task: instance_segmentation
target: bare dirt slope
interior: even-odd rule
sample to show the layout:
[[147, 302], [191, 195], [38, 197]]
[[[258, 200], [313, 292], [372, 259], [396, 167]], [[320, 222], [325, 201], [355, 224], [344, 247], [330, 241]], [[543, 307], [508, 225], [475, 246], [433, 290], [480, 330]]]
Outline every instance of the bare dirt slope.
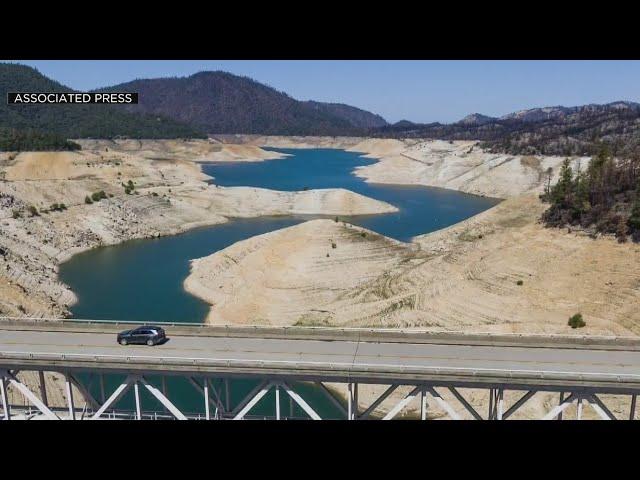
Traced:
[[[210, 178], [201, 172], [200, 165], [189, 158], [208, 159], [211, 147], [243, 155], [263, 152], [266, 159], [274, 154], [253, 146], [220, 145], [205, 141], [84, 141], [85, 149], [79, 152], [29, 152], [0, 154], [0, 314], [10, 315], [63, 316], [76, 296], [56, 279], [58, 264], [77, 252], [98, 246], [115, 244], [128, 239], [174, 234], [194, 227], [226, 222], [228, 217], [252, 217], [264, 215], [307, 214], [343, 215], [381, 213], [396, 210], [390, 205], [341, 189], [282, 192], [244, 187], [224, 188], [208, 184]], [[98, 192], [104, 192], [106, 198], [96, 201], [86, 200]], [[135, 187], [128, 195], [124, 188], [130, 183]]]
[[[356, 174], [371, 183], [414, 184], [446, 188], [484, 196], [507, 198], [529, 192], [540, 192], [549, 180], [549, 169], [551, 169], [551, 183], [556, 181], [564, 157], [528, 156], [518, 156], [491, 153], [481, 149], [478, 141], [450, 141], [419, 139], [391, 139], [344, 137], [291, 137], [239, 135], [220, 137], [223, 141], [244, 143], [248, 145], [290, 148], [343, 148], [351, 151], [364, 153], [367, 157], [378, 158], [378, 163], [356, 168]], [[588, 164], [589, 158], [571, 158], [574, 169], [579, 165], [584, 169]]]
[[[640, 301], [640, 245], [620, 244], [609, 238], [592, 239], [582, 234], [546, 229], [537, 222], [544, 207], [535, 196], [529, 195], [508, 200], [488, 211], [447, 229], [417, 238], [413, 244], [403, 244], [362, 229], [326, 220], [310, 222], [243, 241], [203, 259], [195, 260], [185, 287], [213, 305], [209, 321], [220, 323], [322, 324], [331, 325], [395, 327], [471, 331], [602, 334], [636, 334], [640, 332], [640, 312], [635, 307]], [[567, 326], [568, 317], [579, 312], [584, 315], [588, 326], [576, 331]]]
[[279, 325], [336, 323], [336, 301], [375, 279], [383, 272], [393, 269], [409, 255], [411, 249], [400, 243], [369, 231], [330, 220], [313, 220], [302, 224], [258, 236], [235, 244], [210, 256], [192, 262], [192, 273], [185, 282], [185, 289], [215, 305], [207, 321], [218, 324], [274, 324]]

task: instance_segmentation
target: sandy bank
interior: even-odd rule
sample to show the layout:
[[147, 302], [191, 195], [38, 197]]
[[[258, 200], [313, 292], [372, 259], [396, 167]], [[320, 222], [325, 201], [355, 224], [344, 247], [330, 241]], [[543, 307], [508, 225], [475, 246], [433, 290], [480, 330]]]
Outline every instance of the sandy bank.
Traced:
[[[222, 141], [243, 143], [249, 145], [288, 148], [340, 148], [364, 154], [379, 161], [375, 164], [356, 168], [356, 175], [371, 183], [402, 184], [413, 184], [452, 189], [468, 193], [499, 198], [507, 198], [527, 193], [542, 191], [549, 180], [548, 170], [551, 169], [551, 183], [557, 180], [561, 164], [565, 157], [540, 156], [518, 156], [492, 153], [482, 150], [475, 141], [448, 141], [420, 139], [390, 139], [343, 137], [289, 137], [239, 135], [235, 136], [220, 136]], [[589, 158], [572, 158], [574, 167], [586, 168]]]
[[288, 155], [265, 150], [256, 145], [227, 143], [223, 144], [213, 139], [207, 140], [110, 140], [99, 139], [95, 140], [81, 139], [75, 141], [81, 145], [83, 150], [106, 151], [135, 154], [137, 156], [150, 159], [164, 159], [183, 160], [201, 162], [220, 162], [233, 161], [249, 162], [283, 158]]
[[309, 214], [338, 215], [375, 214], [397, 212], [397, 208], [384, 202], [372, 199], [344, 189], [318, 189], [293, 192], [277, 191], [252, 187], [217, 187], [213, 186], [190, 194], [185, 191], [184, 196], [191, 203], [212, 211], [222, 212], [227, 217], [253, 217], [263, 215], [302, 215]]
[[[196, 227], [226, 222], [229, 217], [253, 217], [267, 215], [313, 214], [342, 215], [381, 213], [396, 211], [391, 205], [340, 189], [293, 192], [281, 192], [252, 188], [224, 188], [209, 184], [210, 177], [202, 173], [199, 164], [189, 159], [191, 148], [193, 158], [209, 158], [210, 141], [105, 141], [83, 141], [85, 149], [79, 152], [44, 152], [0, 153], [0, 315], [63, 316], [75, 299], [75, 295], [57, 279], [58, 264], [83, 250], [133, 239], [175, 234]], [[239, 154], [265, 150], [255, 147], [225, 145], [222, 149]], [[87, 203], [86, 198], [103, 190], [108, 198]], [[124, 187], [130, 180], [135, 186], [133, 194], [126, 194]], [[52, 209], [51, 204], [65, 204], [64, 210]]]
[[[413, 244], [403, 244], [370, 232], [361, 237], [362, 229], [329, 221], [310, 222], [243, 241], [203, 259], [193, 261], [191, 274], [184, 285], [191, 291], [213, 305], [208, 321], [216, 323], [259, 323], [419, 328], [484, 332], [611, 334], [627, 335], [640, 333], [640, 313], [635, 307], [640, 299], [637, 279], [640, 275], [640, 245], [620, 244], [609, 238], [592, 239], [575, 233], [546, 229], [536, 222], [545, 207], [534, 195], [509, 200], [477, 216], [447, 229], [417, 238]], [[576, 331], [567, 326], [568, 317], [578, 312], [585, 316], [587, 327]]]
[[273, 324], [277, 325], [306, 324], [335, 324], [338, 316], [346, 312], [336, 312], [336, 304], [344, 295], [352, 299], [346, 303], [353, 303], [352, 293], [361, 286], [377, 278], [380, 273], [396, 266], [407, 257], [411, 249], [400, 243], [364, 229], [329, 220], [314, 220], [305, 223], [254, 237], [235, 244], [207, 257], [192, 261], [191, 273], [185, 282], [185, 289], [213, 305], [207, 322], [219, 324]]

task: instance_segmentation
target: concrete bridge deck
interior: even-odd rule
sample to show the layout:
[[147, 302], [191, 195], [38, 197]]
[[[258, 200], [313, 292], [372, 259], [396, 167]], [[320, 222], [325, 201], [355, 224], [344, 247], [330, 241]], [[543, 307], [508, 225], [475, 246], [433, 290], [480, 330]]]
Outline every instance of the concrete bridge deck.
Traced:
[[434, 334], [419, 332], [376, 331], [363, 329], [286, 329], [250, 327], [234, 328], [179, 325], [165, 327], [170, 340], [166, 344], [153, 347], [141, 346], [122, 346], [116, 343], [115, 332], [131, 327], [125, 324], [116, 325], [97, 322], [44, 322], [10, 321], [0, 323], [0, 365], [4, 368], [52, 368], [114, 372], [161, 372], [168, 375], [203, 374], [267, 378], [274, 377], [296, 380], [378, 383], [401, 382], [405, 383], [428, 382], [433, 385], [487, 386], [501, 384], [526, 388], [534, 387], [560, 391], [569, 389], [596, 388], [602, 392], [636, 392], [640, 390], [640, 341], [632, 338], [588, 338], [564, 336], [549, 336]]

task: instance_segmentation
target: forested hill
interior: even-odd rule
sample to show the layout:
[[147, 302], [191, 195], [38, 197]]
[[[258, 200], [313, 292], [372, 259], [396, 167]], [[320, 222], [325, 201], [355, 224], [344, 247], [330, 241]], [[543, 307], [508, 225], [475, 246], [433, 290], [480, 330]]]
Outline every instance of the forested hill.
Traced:
[[107, 88], [102, 91], [139, 91], [139, 104], [126, 106], [129, 111], [165, 115], [182, 122], [188, 123], [209, 133], [232, 134], [238, 133], [284, 135], [365, 135], [369, 128], [387, 125], [382, 117], [348, 105], [298, 101], [285, 93], [248, 78], [220, 71], [205, 71], [187, 77], [173, 78], [141, 79]]
[[[46, 77], [33, 68], [18, 64], [0, 63], [0, 142], [5, 142], [11, 139], [21, 145], [31, 137], [41, 146], [51, 142], [51, 149], [59, 148], [66, 139], [90, 137], [101, 138], [127, 137], [132, 138], [160, 138], [205, 137], [205, 133], [193, 127], [159, 115], [147, 115], [133, 114], [124, 110], [121, 105], [94, 105], [86, 104], [64, 105], [7, 105], [7, 92], [72, 92], [73, 90]], [[0, 149], [8, 149], [6, 144], [0, 145]]]
[[626, 156], [640, 151], [640, 104], [620, 101], [602, 105], [595, 104], [573, 107], [554, 107], [536, 108], [517, 112], [498, 118], [477, 114], [470, 115], [458, 122], [450, 124], [433, 123], [427, 124], [415, 124], [408, 122], [402, 122], [377, 129], [370, 134], [379, 137], [410, 138], [429, 138], [451, 140], [478, 140], [483, 142], [483, 146], [491, 150], [513, 154], [586, 155], [592, 155], [598, 152], [602, 144], [606, 144], [614, 156]]

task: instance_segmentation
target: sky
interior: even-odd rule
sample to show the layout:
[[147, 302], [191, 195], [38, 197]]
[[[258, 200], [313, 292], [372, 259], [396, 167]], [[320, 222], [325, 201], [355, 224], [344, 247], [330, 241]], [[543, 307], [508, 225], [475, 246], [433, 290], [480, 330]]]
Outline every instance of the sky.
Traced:
[[108, 60], [30, 60], [17, 62], [35, 67], [43, 74], [72, 88], [82, 91], [118, 84], [138, 78], [153, 78], [171, 76], [187, 76], [203, 70], [222, 70], [249, 77], [284, 92], [297, 99], [344, 103], [368, 110], [381, 115], [390, 123], [404, 119], [416, 122], [454, 122], [471, 113], [499, 116], [522, 109], [556, 105], [571, 106], [592, 103], [605, 103], [619, 100], [640, 101], [640, 61], [383, 61], [253, 60], [232, 61], [162, 60], [127, 61]]

